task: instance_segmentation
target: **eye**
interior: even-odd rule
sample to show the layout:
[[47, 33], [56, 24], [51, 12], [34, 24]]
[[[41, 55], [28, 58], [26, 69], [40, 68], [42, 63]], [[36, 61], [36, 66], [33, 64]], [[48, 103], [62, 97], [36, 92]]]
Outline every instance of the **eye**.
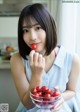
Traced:
[[27, 33], [29, 31], [27, 29], [23, 29], [23, 33]]
[[36, 30], [40, 30], [41, 28], [41, 26], [37, 26], [36, 29]]

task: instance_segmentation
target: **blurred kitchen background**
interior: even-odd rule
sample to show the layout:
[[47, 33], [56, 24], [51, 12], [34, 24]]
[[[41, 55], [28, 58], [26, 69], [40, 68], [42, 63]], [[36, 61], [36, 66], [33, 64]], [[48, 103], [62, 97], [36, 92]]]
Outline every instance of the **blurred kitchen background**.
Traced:
[[9, 61], [11, 56], [12, 55], [16, 52], [18, 51], [17, 39], [17, 35], [18, 21], [20, 13], [23, 7], [29, 4], [36, 3], [41, 3], [45, 5], [48, 9], [54, 18], [56, 22], [57, 28], [58, 40], [58, 44], [60, 44], [64, 45], [64, 47], [73, 52], [75, 52], [80, 56], [80, 19], [80, 0], [0, 0], [0, 104], [5, 103], [9, 104], [9, 112], [15, 112], [15, 110], [17, 107], [19, 102], [19, 98], [14, 85], [11, 74]]

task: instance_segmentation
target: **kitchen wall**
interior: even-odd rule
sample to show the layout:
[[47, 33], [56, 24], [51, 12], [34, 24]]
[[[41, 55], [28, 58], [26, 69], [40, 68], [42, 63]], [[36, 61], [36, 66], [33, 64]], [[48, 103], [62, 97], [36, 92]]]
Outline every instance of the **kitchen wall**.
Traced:
[[0, 49], [3, 49], [8, 45], [12, 46], [14, 49], [18, 49], [17, 46], [17, 33], [18, 21], [18, 17], [0, 17]]

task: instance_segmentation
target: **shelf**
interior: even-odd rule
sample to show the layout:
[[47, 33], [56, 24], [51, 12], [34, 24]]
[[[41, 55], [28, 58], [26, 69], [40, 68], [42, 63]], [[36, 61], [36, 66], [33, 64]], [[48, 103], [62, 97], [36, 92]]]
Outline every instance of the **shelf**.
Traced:
[[0, 62], [0, 69], [10, 69], [10, 62], [8, 61], [4, 61]]

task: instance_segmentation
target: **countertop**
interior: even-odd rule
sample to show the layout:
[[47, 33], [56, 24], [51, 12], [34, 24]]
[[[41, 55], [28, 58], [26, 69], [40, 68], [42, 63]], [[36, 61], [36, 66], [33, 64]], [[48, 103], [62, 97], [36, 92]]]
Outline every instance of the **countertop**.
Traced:
[[4, 61], [0, 62], [0, 69], [10, 69], [10, 62], [8, 61]]

